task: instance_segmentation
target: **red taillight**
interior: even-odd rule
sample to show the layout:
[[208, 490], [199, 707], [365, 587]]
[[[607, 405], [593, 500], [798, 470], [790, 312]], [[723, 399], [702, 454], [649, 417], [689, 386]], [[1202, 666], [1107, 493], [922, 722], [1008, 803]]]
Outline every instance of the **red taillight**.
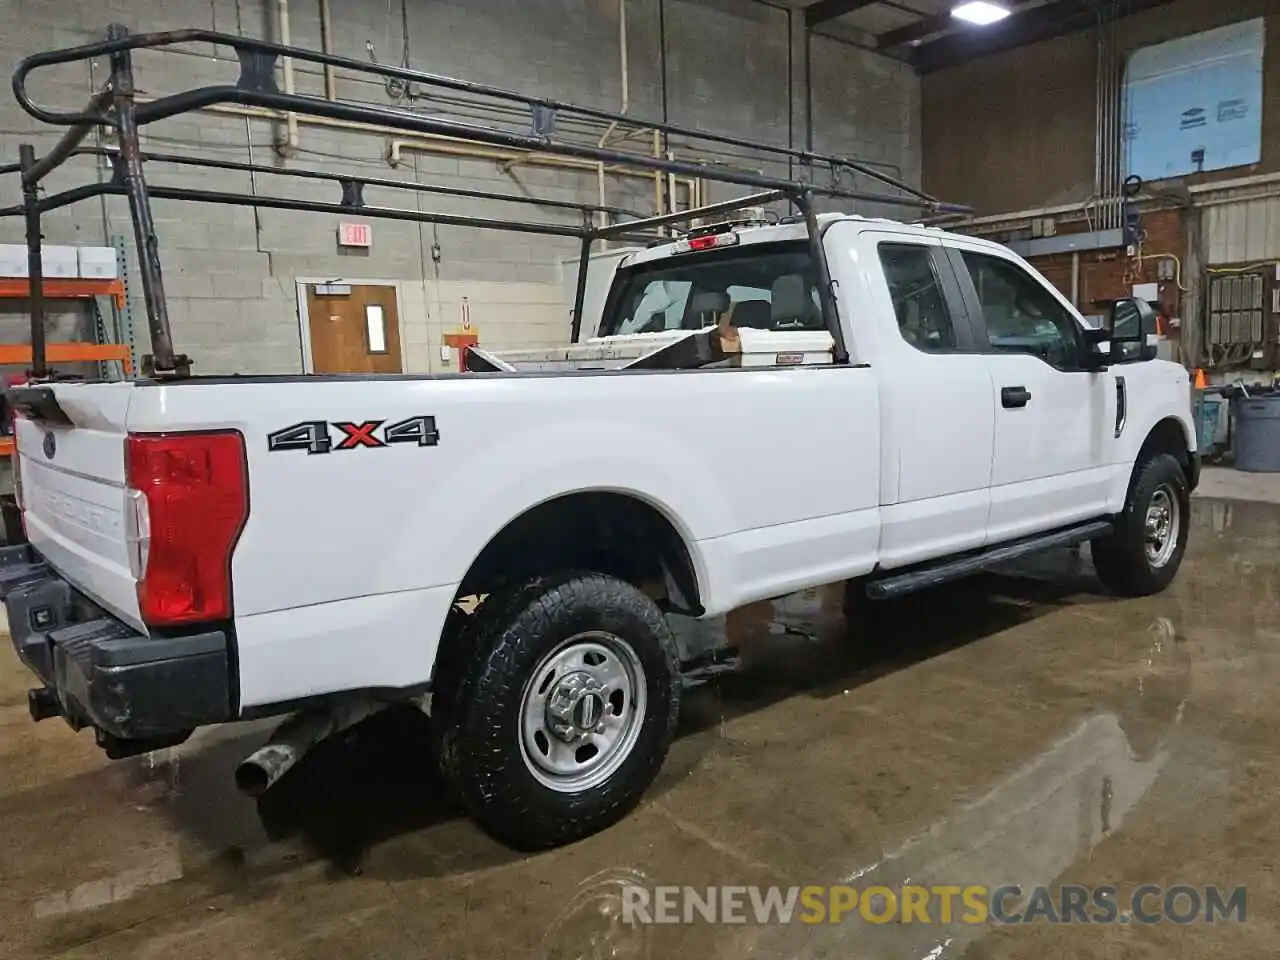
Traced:
[[231, 555], [248, 514], [248, 486], [244, 441], [237, 431], [169, 434], [132, 434], [127, 438], [126, 477], [133, 501], [129, 517], [131, 553], [142, 620], [151, 626], [166, 626], [230, 618], [232, 610], [231, 583]]

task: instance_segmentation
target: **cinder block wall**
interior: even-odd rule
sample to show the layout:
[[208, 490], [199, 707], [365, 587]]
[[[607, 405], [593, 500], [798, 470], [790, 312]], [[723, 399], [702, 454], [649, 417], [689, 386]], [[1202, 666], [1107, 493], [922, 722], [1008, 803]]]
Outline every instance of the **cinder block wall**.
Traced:
[[[483, 344], [501, 349], [564, 342], [569, 328], [561, 259], [576, 255], [574, 241], [373, 219], [373, 250], [352, 255], [338, 249], [334, 217], [156, 200], [155, 209], [176, 345], [196, 358], [198, 373], [289, 373], [303, 368], [295, 290], [297, 278], [395, 281], [399, 284], [407, 371], [442, 370], [441, 334], [458, 327], [464, 298]], [[413, 67], [612, 109], [622, 106], [618, 0], [407, 0], [408, 56]], [[757, 0], [666, 0], [667, 108], [671, 121], [782, 144], [806, 141], [805, 60], [796, 15]], [[296, 154], [284, 157], [276, 147], [284, 127], [270, 120], [206, 111], [145, 127], [144, 149], [312, 168], [581, 201], [599, 197], [595, 170], [524, 164], [508, 167], [492, 158], [460, 156], [457, 145], [405, 151], [394, 170], [386, 161], [392, 137], [301, 123]], [[816, 38], [812, 46], [814, 146], [880, 162], [889, 173], [920, 182], [919, 81], [908, 67], [834, 40]], [[0, 64], [6, 72], [26, 53], [96, 40], [113, 20], [137, 32], [195, 27], [277, 38], [274, 0], [174, 0], [163, 5], [134, 0], [0, 0], [7, 29], [0, 34]], [[349, 57], [399, 63], [406, 50], [399, 0], [332, 0], [333, 50]], [[662, 112], [658, 0], [626, 0], [631, 116], [657, 120]], [[230, 50], [190, 47], [184, 53], [137, 55], [137, 86], [143, 96], [156, 96], [208, 83], [233, 81], [238, 72]], [[150, 169], [151, 182], [338, 200], [332, 184], [167, 167]], [[116, 198], [57, 211], [46, 219], [46, 242], [99, 244], [130, 231], [124, 203]], [[48, 70], [32, 88], [49, 105], [78, 108], [106, 74], [102, 62]], [[529, 208], [369, 189], [366, 202], [480, 215], [529, 214]], [[15, 160], [19, 142], [52, 143], [48, 132], [18, 108], [5, 83], [0, 93], [0, 159]], [[653, 179], [609, 175], [605, 202], [651, 213], [655, 205]], [[293, 44], [321, 47], [318, 0], [289, 3]], [[337, 96], [394, 104], [380, 84], [338, 71]], [[51, 191], [98, 176], [91, 158], [49, 179]], [[0, 305], [0, 339], [22, 340], [20, 315], [12, 304]], [[294, 64], [299, 92], [322, 93], [322, 76], [308, 65]], [[434, 112], [473, 116], [467, 105], [426, 101], [414, 105]], [[0, 219], [0, 242], [21, 242], [21, 221]], [[0, 183], [0, 205], [18, 201], [15, 177]]]

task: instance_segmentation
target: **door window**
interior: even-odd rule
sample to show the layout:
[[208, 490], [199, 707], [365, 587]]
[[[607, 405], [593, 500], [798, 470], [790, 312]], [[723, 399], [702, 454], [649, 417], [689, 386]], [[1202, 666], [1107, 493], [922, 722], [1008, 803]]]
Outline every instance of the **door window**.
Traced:
[[1061, 368], [1075, 366], [1080, 356], [1080, 330], [1073, 315], [1033, 276], [1016, 263], [999, 257], [964, 251], [962, 256], [971, 278], [983, 313], [989, 346], [999, 352], [1025, 353], [1037, 356], [1054, 366]]
[[946, 352], [956, 350], [955, 330], [935, 270], [932, 248], [916, 244], [882, 243], [878, 249], [901, 335], [911, 345], [924, 352]]

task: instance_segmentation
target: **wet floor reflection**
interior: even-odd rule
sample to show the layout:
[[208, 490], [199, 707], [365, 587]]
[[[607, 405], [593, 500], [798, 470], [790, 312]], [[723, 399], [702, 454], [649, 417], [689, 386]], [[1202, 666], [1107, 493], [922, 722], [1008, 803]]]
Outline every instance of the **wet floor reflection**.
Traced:
[[[621, 921], [622, 889], [631, 884], [1019, 884], [1247, 881], [1264, 892], [1280, 837], [1270, 812], [1280, 791], [1280, 718], [1272, 694], [1280, 672], [1280, 508], [1199, 501], [1192, 552], [1175, 588], [1156, 598], [1117, 602], [1098, 587], [1084, 553], [1069, 551], [877, 608], [868, 618], [846, 622], [838, 588], [818, 590], [747, 608], [700, 629], [727, 632], [741, 652], [742, 670], [688, 692], [672, 756], [643, 806], [614, 829], [571, 848], [523, 858], [489, 841], [445, 801], [424, 749], [426, 719], [414, 709], [387, 711], [315, 750], [256, 804], [233, 791], [233, 766], [266, 738], [270, 724], [226, 728], [147, 758], [109, 765], [64, 730], [27, 724], [0, 676], [0, 785], [0, 843], [6, 851], [6, 885], [0, 908], [0, 956], [171, 956], [178, 942], [185, 959], [237, 955], [249, 935], [266, 956], [336, 958], [356, 955], [584, 958], [713, 957], [1021, 958], [1057, 948], [1063, 956], [1120, 956], [1120, 934], [993, 930], [984, 925], [775, 925], [633, 927]], [[1128, 931], [1172, 956], [1160, 931]]]

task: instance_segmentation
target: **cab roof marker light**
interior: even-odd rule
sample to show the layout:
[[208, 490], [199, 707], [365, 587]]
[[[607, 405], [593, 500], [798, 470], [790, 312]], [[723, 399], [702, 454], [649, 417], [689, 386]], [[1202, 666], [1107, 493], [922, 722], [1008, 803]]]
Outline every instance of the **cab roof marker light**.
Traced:
[[675, 243], [673, 249], [673, 253], [688, 253], [735, 245], [739, 243], [739, 236], [735, 231], [726, 233], [701, 236], [680, 240]]

